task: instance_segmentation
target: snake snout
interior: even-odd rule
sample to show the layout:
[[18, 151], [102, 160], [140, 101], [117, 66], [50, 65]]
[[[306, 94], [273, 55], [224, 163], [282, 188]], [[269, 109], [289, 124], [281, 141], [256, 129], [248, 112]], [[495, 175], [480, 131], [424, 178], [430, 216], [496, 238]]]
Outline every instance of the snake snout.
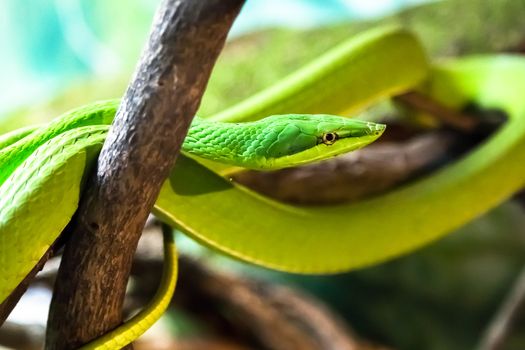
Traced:
[[348, 130], [342, 132], [341, 135], [343, 137], [350, 137], [355, 138], [366, 137], [370, 137], [372, 136], [376, 138], [380, 136], [384, 131], [386, 129], [386, 125], [372, 122], [363, 122], [361, 121], [357, 124], [353, 124]]
[[370, 134], [375, 135], [380, 135], [386, 130], [386, 126], [385, 124], [375, 123], [369, 123], [368, 126], [370, 130]]
[[372, 128], [373, 129], [375, 129], [377, 131], [381, 131], [381, 132], [385, 130], [386, 129], [386, 125], [385, 124], [375, 123], [374, 124]]

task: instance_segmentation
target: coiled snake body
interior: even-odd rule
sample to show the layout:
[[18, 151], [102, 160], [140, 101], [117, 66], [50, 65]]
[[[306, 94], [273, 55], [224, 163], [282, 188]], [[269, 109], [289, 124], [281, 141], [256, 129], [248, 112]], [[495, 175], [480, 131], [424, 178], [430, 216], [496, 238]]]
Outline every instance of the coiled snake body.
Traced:
[[[416, 37], [395, 27], [368, 32], [342, 44], [283, 81], [209, 120], [195, 119], [183, 146], [183, 152], [156, 202], [154, 213], [162, 220], [208, 245], [245, 261], [287, 271], [306, 273], [331, 273], [368, 265], [408, 251], [439, 237], [490, 209], [522, 187], [525, 181], [525, 103], [521, 97], [525, 82], [525, 59], [510, 56], [474, 57], [430, 67]], [[324, 159], [365, 146], [380, 136], [384, 129], [382, 125], [317, 113], [348, 114], [378, 100], [412, 88], [419, 88], [449, 107], [458, 108], [473, 102], [485, 107], [504, 109], [510, 120], [491, 138], [468, 155], [427, 177], [384, 195], [358, 203], [318, 208], [298, 208], [273, 202], [220, 177], [222, 165], [213, 164], [211, 171], [187, 156], [253, 169], [275, 169]], [[106, 101], [79, 108], [44, 126], [19, 130], [0, 137], [0, 302], [4, 301], [45, 253], [69, 221], [77, 207], [85, 173], [95, 160], [119, 102]], [[117, 349], [137, 338], [162, 314], [171, 299], [176, 279], [176, 254], [172, 239], [166, 236], [167, 267], [158, 295], [139, 315], [112, 332], [88, 344], [87, 348]], [[230, 213], [240, 210], [242, 214], [229, 221]], [[242, 227], [251, 227], [249, 235]], [[281, 115], [262, 119], [265, 115]], [[290, 112], [315, 114], [285, 114]], [[250, 123], [221, 123], [226, 121]]]

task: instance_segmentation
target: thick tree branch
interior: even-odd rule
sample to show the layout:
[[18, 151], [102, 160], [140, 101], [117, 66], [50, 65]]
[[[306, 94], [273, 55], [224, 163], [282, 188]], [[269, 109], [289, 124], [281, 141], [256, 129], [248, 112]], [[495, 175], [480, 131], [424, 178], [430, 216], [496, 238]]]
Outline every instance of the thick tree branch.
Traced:
[[100, 155], [96, 172], [91, 176], [88, 189], [83, 197], [73, 228], [72, 237], [65, 250], [57, 281], [49, 318], [46, 347], [50, 349], [71, 349], [87, 342], [118, 326], [122, 320], [122, 306], [132, 259], [143, 226], [158, 194], [163, 181], [167, 178], [200, 101], [214, 63], [224, 43], [228, 30], [243, 4], [243, 0], [164, 0], [159, 7], [148, 43], [133, 79], [128, 88]]

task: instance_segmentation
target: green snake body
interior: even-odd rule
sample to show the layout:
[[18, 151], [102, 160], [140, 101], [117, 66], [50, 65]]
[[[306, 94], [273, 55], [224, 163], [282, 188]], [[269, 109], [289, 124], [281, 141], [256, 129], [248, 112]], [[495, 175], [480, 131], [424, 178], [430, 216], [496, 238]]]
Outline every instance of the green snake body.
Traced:
[[[46, 252], [70, 219], [77, 205], [85, 173], [93, 162], [104, 141], [120, 101], [112, 100], [93, 104], [70, 112], [52, 122], [29, 133], [25, 130], [6, 135], [0, 142], [5, 146], [0, 152], [0, 229], [0, 256], [1, 260], [0, 275], [4, 279], [0, 285], [0, 300], [4, 300]], [[332, 156], [362, 147], [378, 138], [384, 130], [384, 125], [327, 115], [280, 115], [249, 123], [228, 123], [208, 121], [195, 117], [182, 147], [184, 153], [250, 169], [274, 169], [306, 163]], [[28, 238], [32, 244], [32, 249], [20, 249]], [[141, 324], [135, 321], [136, 327], [125, 326], [129, 334]], [[35, 220], [35, 212], [45, 214], [40, 220]], [[62, 209], [47, 213], [51, 207]], [[113, 336], [106, 341], [114, 342]], [[30, 228], [38, 226], [37, 232]], [[154, 304], [158, 315], [158, 305]], [[143, 331], [149, 327], [140, 327]], [[97, 343], [104, 342], [100, 338]]]
[[[429, 68], [423, 51], [415, 37], [402, 30], [390, 28], [372, 31], [341, 45], [282, 82], [207, 121], [196, 119], [183, 145], [184, 152], [162, 189], [153, 212], [164, 221], [206, 244], [243, 260], [282, 270], [306, 273], [330, 273], [360, 267], [398, 255], [439, 237], [490, 209], [511, 195], [525, 184], [525, 104], [520, 97], [525, 79], [525, 60], [513, 57], [476, 57]], [[501, 108], [507, 112], [509, 120], [493, 137], [468, 155], [432, 175], [381, 196], [357, 203], [315, 208], [299, 208], [281, 204], [255, 194], [207, 169], [201, 162], [221, 173], [221, 165], [211, 165], [199, 158], [205, 157], [228, 164], [257, 169], [270, 169], [296, 165], [325, 158], [364, 146], [377, 138], [383, 132], [384, 126], [324, 115], [305, 115], [309, 113], [347, 114], [370, 103], [417, 86], [449, 107], [459, 108], [473, 102], [489, 108]], [[96, 158], [119, 102], [111, 101], [83, 107], [45, 126], [11, 133], [0, 139], [0, 299], [4, 300], [33, 267], [66, 226], [77, 207], [86, 172]], [[175, 251], [171, 240], [167, 237], [166, 254], [168, 262], [164, 281], [155, 300], [136, 318], [90, 344], [89, 348], [117, 349], [132, 341], [153, 323], [165, 309], [174, 289], [176, 268]], [[290, 112], [301, 113], [255, 121], [264, 116]], [[256, 121], [248, 124], [222, 124], [217, 121], [245, 122]], [[233, 220], [227, 219], [240, 208], [243, 212]]]

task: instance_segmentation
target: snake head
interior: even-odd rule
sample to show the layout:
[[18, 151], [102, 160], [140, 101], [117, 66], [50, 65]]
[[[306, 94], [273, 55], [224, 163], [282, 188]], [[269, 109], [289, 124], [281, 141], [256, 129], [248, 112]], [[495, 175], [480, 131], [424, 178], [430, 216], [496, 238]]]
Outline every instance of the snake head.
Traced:
[[275, 116], [265, 118], [266, 128], [262, 134], [267, 136], [265, 144], [263, 160], [258, 162], [260, 169], [276, 169], [301, 165], [329, 158], [361, 148], [371, 143], [381, 136], [385, 129], [386, 125], [331, 115], [311, 115], [291, 114], [293, 115]]

